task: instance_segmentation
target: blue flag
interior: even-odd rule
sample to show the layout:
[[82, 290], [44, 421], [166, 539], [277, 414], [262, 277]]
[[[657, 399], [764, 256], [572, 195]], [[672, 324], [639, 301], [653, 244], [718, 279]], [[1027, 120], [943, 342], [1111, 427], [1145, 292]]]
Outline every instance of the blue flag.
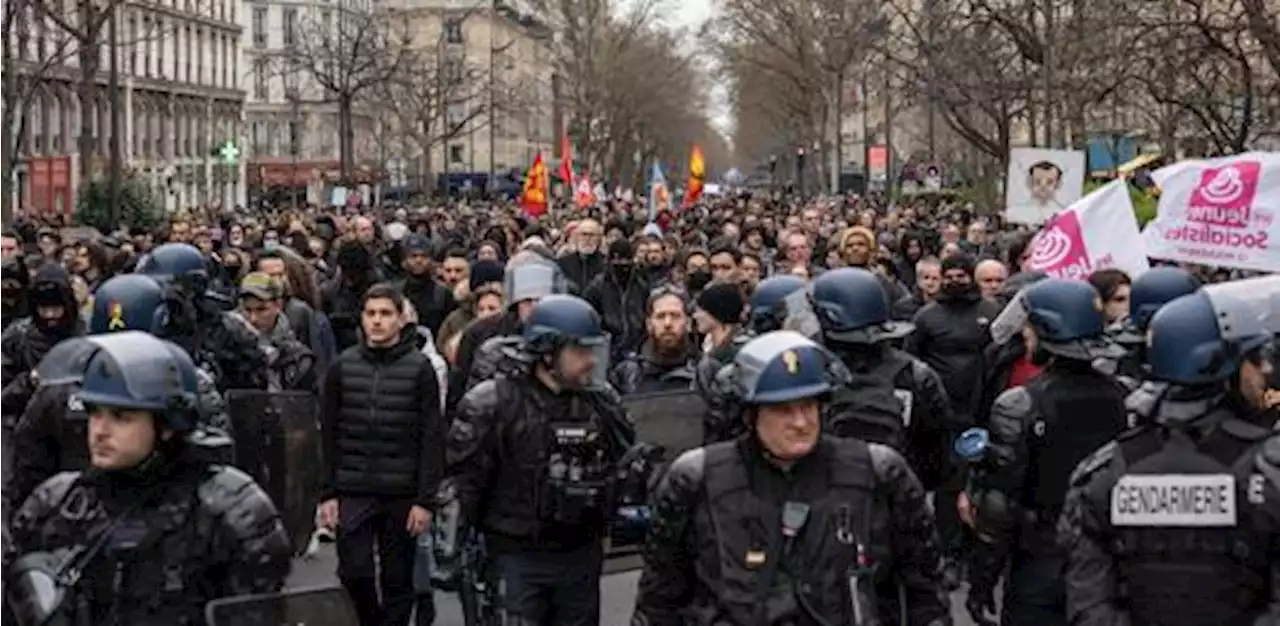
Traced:
[[659, 163], [655, 161], [652, 166], [651, 173], [648, 183], [647, 203], [648, 202], [648, 223], [655, 223], [659, 212], [670, 208], [670, 192], [663, 172]]

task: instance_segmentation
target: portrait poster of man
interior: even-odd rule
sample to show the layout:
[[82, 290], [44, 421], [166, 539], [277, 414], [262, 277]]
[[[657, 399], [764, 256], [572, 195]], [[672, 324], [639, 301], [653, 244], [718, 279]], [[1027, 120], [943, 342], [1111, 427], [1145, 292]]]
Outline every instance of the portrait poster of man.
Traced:
[[1006, 186], [1006, 219], [1012, 222], [1030, 224], [1041, 224], [1059, 211], [1068, 207], [1082, 196], [1085, 164], [1085, 152], [1027, 148], [1015, 148], [1011, 150]]

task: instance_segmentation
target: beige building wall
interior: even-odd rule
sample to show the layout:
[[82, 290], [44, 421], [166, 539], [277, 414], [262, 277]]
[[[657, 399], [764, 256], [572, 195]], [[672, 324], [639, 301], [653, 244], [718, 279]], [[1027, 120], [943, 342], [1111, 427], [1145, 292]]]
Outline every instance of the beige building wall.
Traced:
[[[431, 168], [435, 174], [443, 171], [503, 174], [513, 169], [523, 173], [539, 150], [550, 158], [557, 143], [553, 126], [553, 74], [551, 30], [538, 25], [539, 18], [530, 4], [508, 0], [401, 0], [410, 21], [415, 47], [425, 51], [431, 50], [461, 67], [462, 81], [470, 81], [449, 91], [472, 96], [452, 102], [445, 112], [449, 128], [467, 122], [456, 135], [432, 147]], [[420, 146], [405, 146], [403, 157], [410, 162], [422, 159]]]

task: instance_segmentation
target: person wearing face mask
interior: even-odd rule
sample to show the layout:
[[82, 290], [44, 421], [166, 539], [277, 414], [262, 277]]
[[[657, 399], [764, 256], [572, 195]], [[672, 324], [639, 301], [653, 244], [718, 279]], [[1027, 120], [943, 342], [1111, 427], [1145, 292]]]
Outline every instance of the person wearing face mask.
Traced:
[[724, 374], [745, 412], [746, 432], [733, 440], [711, 444], [681, 454], [657, 483], [651, 498], [654, 523], [647, 542], [632, 624], [662, 626], [679, 624], [840, 625], [906, 624], [910, 626], [943, 626], [951, 623], [948, 604], [940, 579], [938, 538], [925, 492], [903, 457], [889, 446], [830, 436], [820, 417], [839, 377], [839, 364], [825, 349], [797, 333], [777, 330], [754, 339], [740, 350]]
[[680, 276], [685, 290], [694, 298], [711, 282], [712, 276], [708, 254], [704, 250], [694, 249], [686, 252], [681, 265], [682, 272]]
[[34, 313], [6, 328], [0, 338], [0, 376], [3, 386], [1, 402], [5, 415], [14, 415], [21, 412], [39, 383], [32, 375], [37, 364], [54, 345], [67, 338], [83, 335], [85, 331], [68, 271], [55, 264], [47, 263], [35, 272], [28, 291], [29, 305]]
[[[953, 438], [975, 423], [977, 404], [982, 387], [984, 367], [983, 358], [984, 350], [991, 340], [989, 329], [991, 322], [999, 315], [1001, 307], [991, 300], [982, 298], [973, 277], [975, 264], [967, 255], [958, 255], [942, 260], [942, 288], [936, 299], [919, 310], [911, 321], [916, 327], [906, 338], [905, 349], [923, 361], [940, 375], [950, 401], [954, 430], [948, 435]], [[959, 578], [962, 563], [963, 529], [952, 507], [940, 507], [939, 526], [948, 554], [947, 564], [951, 581]], [[941, 502], [953, 502], [961, 486], [954, 480], [939, 488], [937, 496]]]
[[609, 244], [607, 269], [590, 283], [585, 290], [583, 296], [601, 315], [606, 332], [610, 333], [613, 362], [620, 362], [629, 354], [639, 350], [645, 338], [645, 305], [650, 289], [650, 283], [646, 274], [636, 269], [632, 244], [626, 239], [619, 239]]
[[[1148, 325], [1148, 346], [1144, 356], [1150, 381], [1126, 400], [1130, 409], [1143, 413], [1140, 428], [1128, 431], [1079, 464], [1073, 472], [1058, 530], [1059, 544], [1065, 547], [1066, 616], [1072, 625], [1155, 624], [1174, 626], [1280, 623], [1280, 565], [1273, 551], [1280, 539], [1280, 437], [1266, 412], [1267, 377], [1273, 373], [1277, 279], [1243, 288], [1209, 286], [1173, 300], [1157, 310]], [[1151, 498], [1152, 494], [1192, 494], [1191, 506], [1179, 499]]]

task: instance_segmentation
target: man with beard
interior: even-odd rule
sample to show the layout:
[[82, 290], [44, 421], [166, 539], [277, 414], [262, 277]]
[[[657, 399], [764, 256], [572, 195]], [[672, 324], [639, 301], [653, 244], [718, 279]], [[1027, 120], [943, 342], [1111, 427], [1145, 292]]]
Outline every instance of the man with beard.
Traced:
[[436, 282], [431, 267], [430, 244], [426, 236], [415, 234], [406, 238], [403, 246], [405, 255], [401, 263], [406, 275], [399, 281], [397, 287], [413, 305], [418, 314], [420, 325], [429, 328], [434, 336], [437, 335], [444, 320], [457, 306], [452, 290]]
[[28, 268], [20, 255], [3, 261], [2, 278], [3, 329], [7, 329], [23, 319], [29, 315], [27, 287], [29, 280]]
[[643, 273], [636, 271], [632, 246], [627, 239], [619, 239], [609, 244], [607, 269], [588, 285], [583, 295], [601, 316], [605, 330], [611, 337], [611, 350], [614, 361], [621, 361], [624, 356], [638, 350], [645, 337], [644, 303], [649, 291], [649, 282]]
[[620, 393], [627, 394], [689, 389], [693, 385], [695, 354], [689, 336], [688, 301], [680, 291], [662, 289], [650, 296], [647, 306], [646, 324], [647, 336], [639, 351], [615, 366], [611, 374], [611, 381]]
[[46, 263], [35, 274], [28, 294], [29, 305], [34, 312], [31, 316], [18, 321], [4, 331], [0, 339], [0, 355], [2, 362], [0, 377], [3, 381], [2, 407], [6, 416], [20, 413], [38, 384], [32, 377], [32, 371], [48, 351], [56, 344], [66, 338], [83, 335], [84, 331], [69, 274], [59, 265]]
[[605, 257], [600, 251], [603, 237], [603, 229], [600, 223], [593, 219], [584, 219], [579, 224], [573, 236], [577, 243], [574, 251], [560, 257], [557, 261], [568, 280], [575, 285], [584, 286], [589, 285], [595, 277], [604, 271]]

